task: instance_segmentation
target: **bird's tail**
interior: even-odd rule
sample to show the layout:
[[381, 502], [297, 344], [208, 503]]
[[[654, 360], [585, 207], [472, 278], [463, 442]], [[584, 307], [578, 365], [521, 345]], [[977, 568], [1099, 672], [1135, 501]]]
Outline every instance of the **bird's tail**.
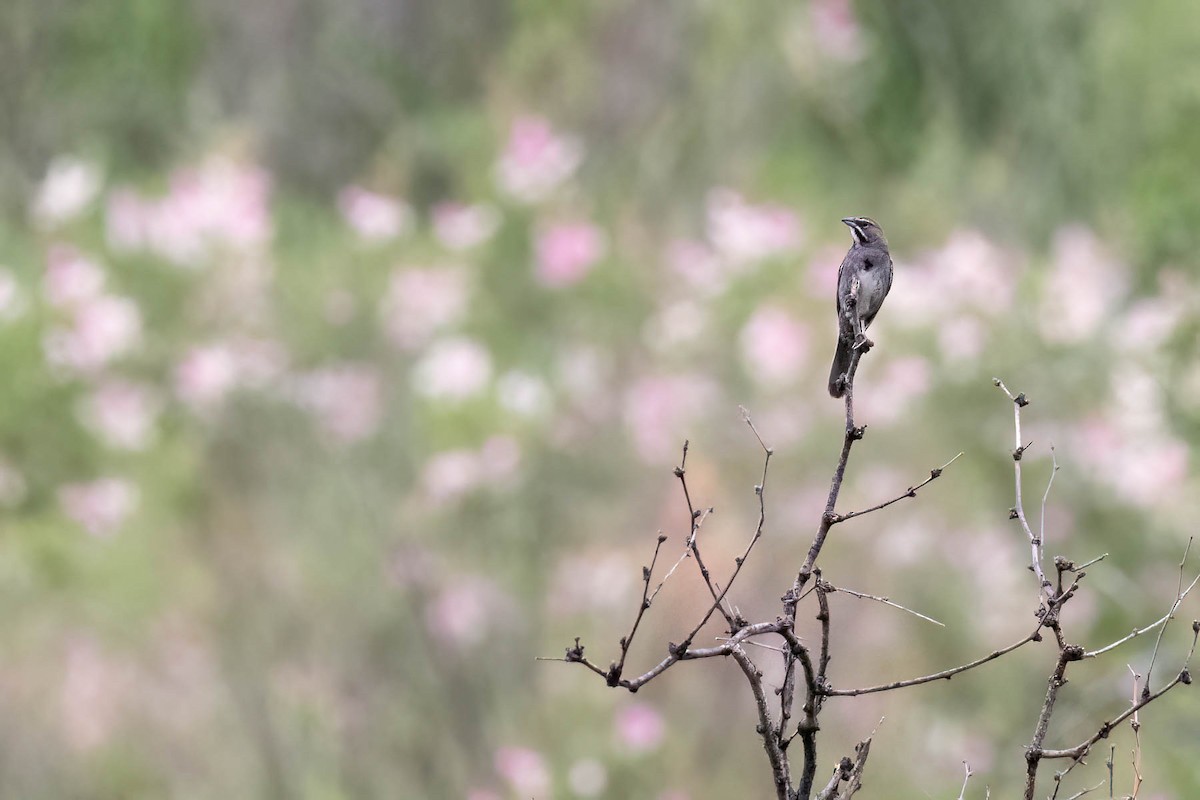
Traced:
[[828, 387], [829, 394], [836, 399], [842, 397], [845, 391], [843, 377], [850, 367], [852, 356], [851, 342], [839, 336], [830, 372]]

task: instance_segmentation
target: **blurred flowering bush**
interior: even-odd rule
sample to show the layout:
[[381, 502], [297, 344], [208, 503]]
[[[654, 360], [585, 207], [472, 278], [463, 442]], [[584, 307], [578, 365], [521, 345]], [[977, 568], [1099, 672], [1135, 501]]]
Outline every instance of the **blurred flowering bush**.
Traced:
[[[670, 473], [685, 439], [714, 564], [731, 562], [752, 528], [758, 450], [739, 423], [742, 403], [775, 450], [764, 551], [733, 599], [748, 610], [773, 607], [818, 519], [841, 422], [823, 387], [834, 336], [833, 284], [848, 238], [838, 218], [868, 212], [888, 230], [898, 274], [858, 383], [868, 465], [847, 479], [851, 507], [891, 494], [962, 449], [967, 454], [925, 500], [845, 529], [827, 554], [839, 585], [892, 596], [949, 622], [945, 632], [851, 605], [862, 640], [835, 645], [846, 683], [900, 677], [963, 661], [1026, 629], [1022, 538], [1005, 520], [1011, 501], [1007, 407], [988, 383], [994, 374], [1032, 395], [1030, 472], [1048, 476], [1051, 444], [1063, 468], [1046, 512], [1048, 550], [1082, 559], [1112, 552], [1086, 611], [1098, 641], [1163, 613], [1196, 506], [1200, 371], [1196, 366], [1197, 288], [1186, 196], [1169, 165], [1195, 154], [1180, 82], [1140, 81], [1200, 36], [1176, 17], [1158, 48], [1116, 8], [1083, 18], [1028, 2], [974, 16], [950, 4], [817, 2], [741, 12], [686, 4], [388, 3], [361, 0], [294, 20], [295, 43], [275, 42], [284, 7], [195, 1], [183, 17], [97, 11], [79, 30], [122, 30], [139, 42], [180, 41], [140, 98], [129, 98], [106, 45], [72, 40], [59, 16], [36, 17], [71, 69], [16, 47], [4, 54], [64, 79], [40, 104], [20, 95], [27, 114], [0, 153], [0, 169], [26, 178], [0, 233], [0, 356], [7, 378], [0, 408], [0, 588], [8, 624], [0, 639], [0, 794], [24, 797], [396, 797], [609, 797], [736, 797], [762, 776], [743, 688], [714, 665], [630, 697], [603, 693], [582, 675], [535, 662], [582, 635], [603, 662], [634, 610], [639, 572], [659, 528], [679, 543], [687, 513]], [[903, 794], [948, 792], [965, 757], [999, 789], [1013, 784], [1033, 709], [1010, 702], [1040, 686], [1044, 672], [1016, 659], [984, 677], [905, 698], [870, 699], [830, 715], [829, 740], [856, 741], [886, 713], [874, 768]], [[1155, 790], [1183, 798], [1198, 789], [1188, 759], [1170, 745], [1198, 708], [1185, 692], [1142, 741]], [[656, 606], [643, 642], [669, 641], [704, 588], [680, 579]], [[80, 101], [92, 80], [130, 111], [114, 118]], [[1029, 49], [1018, 57], [980, 46], [1003, 37]], [[1143, 102], [1160, 110], [1135, 131], [1128, 122]], [[1127, 689], [1114, 675], [1111, 698], [1085, 698], [1117, 707]], [[1093, 103], [1094, 80], [1116, 100]], [[193, 139], [173, 141], [180, 115]]]

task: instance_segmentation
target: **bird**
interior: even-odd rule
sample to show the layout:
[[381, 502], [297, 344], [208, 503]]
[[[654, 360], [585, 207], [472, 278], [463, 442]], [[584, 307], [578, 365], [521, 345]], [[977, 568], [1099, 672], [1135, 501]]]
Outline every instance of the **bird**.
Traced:
[[853, 243], [839, 267], [836, 303], [838, 322], [838, 340], [829, 378], [828, 391], [833, 398], [841, 398], [846, 388], [846, 374], [850, 367], [854, 350], [866, 351], [874, 344], [863, 334], [879, 311], [891, 287], [893, 279], [893, 264], [884, 232], [877, 222], [867, 217], [858, 216], [841, 219], [852, 231]]

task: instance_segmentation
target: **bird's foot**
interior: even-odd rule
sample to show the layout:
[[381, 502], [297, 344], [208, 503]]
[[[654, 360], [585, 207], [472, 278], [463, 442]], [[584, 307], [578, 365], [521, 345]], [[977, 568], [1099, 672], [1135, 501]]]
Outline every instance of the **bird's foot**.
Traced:
[[862, 334], [858, 334], [855, 339], [852, 346], [854, 350], [859, 350], [864, 354], [869, 351], [874, 344], [869, 338]]

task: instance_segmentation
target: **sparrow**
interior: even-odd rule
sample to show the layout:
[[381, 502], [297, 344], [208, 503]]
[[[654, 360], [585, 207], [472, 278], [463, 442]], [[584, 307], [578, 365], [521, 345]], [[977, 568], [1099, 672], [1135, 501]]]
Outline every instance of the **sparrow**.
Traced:
[[841, 219], [852, 231], [853, 243], [839, 267], [836, 303], [839, 334], [829, 378], [828, 391], [833, 398], [843, 397], [846, 385], [846, 373], [850, 368], [853, 350], [866, 351], [874, 344], [863, 334], [880, 309], [891, 287], [893, 278], [893, 265], [884, 233], [878, 223], [869, 218], [860, 216]]

